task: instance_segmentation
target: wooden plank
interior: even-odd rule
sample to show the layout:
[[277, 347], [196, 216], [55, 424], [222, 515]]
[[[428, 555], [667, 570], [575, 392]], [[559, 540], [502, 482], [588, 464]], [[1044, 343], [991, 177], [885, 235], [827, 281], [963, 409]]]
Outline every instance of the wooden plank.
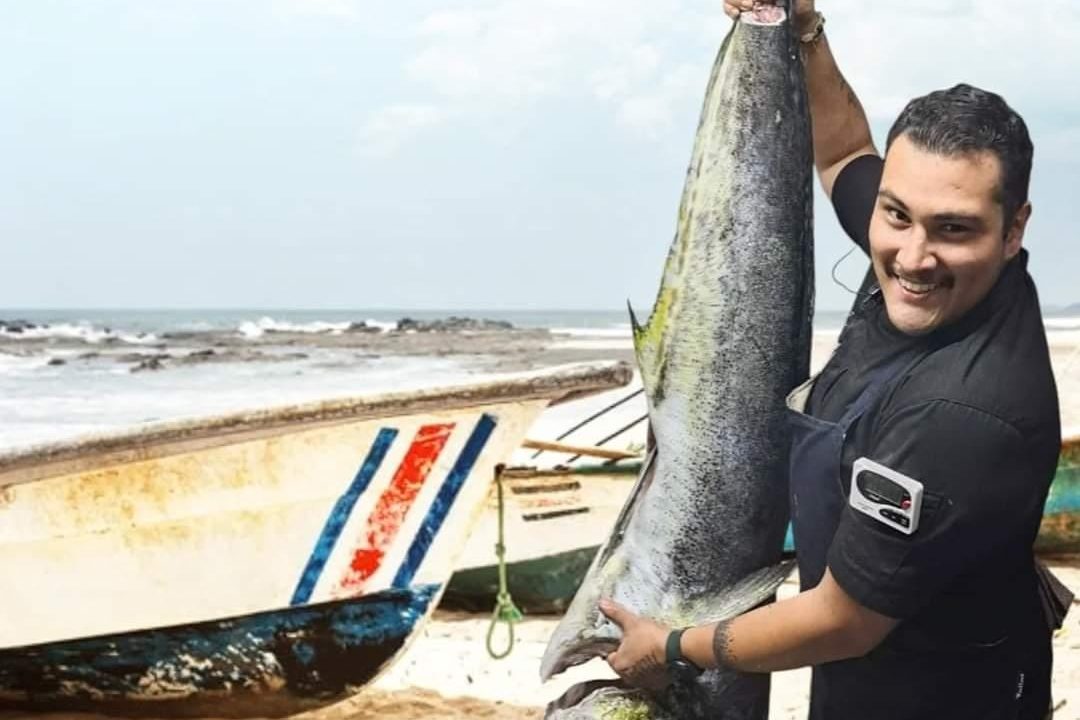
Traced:
[[557, 442], [526, 439], [522, 444], [524, 448], [601, 458], [611, 460], [640, 459], [641, 454], [626, 451], [596, 447], [571, 445]]

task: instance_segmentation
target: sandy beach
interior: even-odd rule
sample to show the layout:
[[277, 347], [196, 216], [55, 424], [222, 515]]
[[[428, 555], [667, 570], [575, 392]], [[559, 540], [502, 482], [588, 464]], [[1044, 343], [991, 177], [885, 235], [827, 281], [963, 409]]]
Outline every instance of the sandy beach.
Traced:
[[[484, 648], [489, 619], [483, 615], [438, 611], [402, 657], [368, 689], [338, 704], [293, 717], [302, 720], [445, 720], [460, 718], [491, 720], [534, 720], [543, 717], [544, 706], [574, 684], [587, 679], [615, 677], [602, 661], [593, 661], [543, 685], [538, 676], [539, 660], [558, 618], [554, 616], [530, 616], [516, 626], [516, 644], [509, 658], [493, 661]], [[1080, 612], [1074, 606], [1063, 629], [1054, 638], [1055, 663], [1053, 681], [1056, 720], [1080, 720]], [[809, 671], [803, 669], [773, 674], [770, 720], [803, 720], [807, 711]], [[0, 713], [0, 720], [61, 720], [104, 720], [103, 716], [84, 714], [27, 715], [20, 713]], [[1052, 569], [1074, 592], [1080, 595], [1080, 564], [1053, 564]], [[797, 593], [797, 579], [792, 577], [781, 587], [780, 598]]]

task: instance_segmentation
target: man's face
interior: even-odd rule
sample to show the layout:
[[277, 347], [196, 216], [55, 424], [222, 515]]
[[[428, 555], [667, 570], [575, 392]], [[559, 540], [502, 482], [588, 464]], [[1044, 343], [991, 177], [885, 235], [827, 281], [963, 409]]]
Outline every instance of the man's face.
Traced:
[[885, 159], [882, 181], [869, 232], [872, 262], [891, 323], [904, 334], [923, 335], [959, 319], [987, 295], [1007, 262], [1020, 251], [1024, 229], [1031, 207], [1025, 204], [1005, 234], [1003, 208], [996, 198], [1002, 178], [1000, 160], [990, 151], [948, 158], [920, 149], [901, 134], [893, 143]]

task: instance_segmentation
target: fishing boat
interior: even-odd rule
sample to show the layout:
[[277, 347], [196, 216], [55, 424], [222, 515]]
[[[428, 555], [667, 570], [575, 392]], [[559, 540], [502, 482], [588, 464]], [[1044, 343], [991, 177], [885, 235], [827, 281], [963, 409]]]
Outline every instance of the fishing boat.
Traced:
[[1063, 442], [1057, 470], [1045, 505], [1043, 518], [1035, 546], [1037, 552], [1044, 555], [1074, 555], [1080, 553], [1080, 434], [1070, 434]]
[[[525, 611], [539, 613], [562, 612], [572, 599], [601, 543], [605, 540], [640, 472], [641, 462], [632, 460], [613, 465], [610, 461], [563, 468], [509, 468], [503, 473], [505, 538], [508, 588], [516, 604]], [[1045, 514], [1035, 546], [1038, 555], [1056, 557], [1080, 554], [1080, 433], [1064, 440], [1056, 474], [1045, 507]], [[496, 496], [492, 493], [470, 537], [443, 601], [450, 607], [469, 609], [490, 609], [498, 589], [498, 575], [494, 552], [499, 512]], [[785, 552], [795, 552], [790, 527], [785, 542]]]
[[127, 431], [0, 454], [0, 572], [8, 581], [0, 600], [0, 705], [8, 708], [89, 711], [114, 714], [239, 717], [287, 715], [340, 700], [368, 683], [405, 648], [437, 603], [499, 465], [518, 447], [535, 417], [548, 405], [626, 384], [631, 377], [627, 365], [610, 363], [557, 369], [468, 386], [344, 399], [138, 427]]

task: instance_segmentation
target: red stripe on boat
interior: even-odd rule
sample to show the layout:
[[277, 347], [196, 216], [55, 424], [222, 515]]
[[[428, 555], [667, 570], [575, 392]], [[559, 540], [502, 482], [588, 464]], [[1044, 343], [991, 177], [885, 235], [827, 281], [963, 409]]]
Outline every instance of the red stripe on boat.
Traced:
[[336, 595], [341, 596], [355, 594], [363, 585], [379, 568], [386, 552], [396, 537], [409, 510], [415, 501], [431, 469], [455, 427], [455, 423], [421, 426], [387, 488], [380, 497], [368, 519], [359, 545], [356, 549], [345, 577], [340, 581]]

